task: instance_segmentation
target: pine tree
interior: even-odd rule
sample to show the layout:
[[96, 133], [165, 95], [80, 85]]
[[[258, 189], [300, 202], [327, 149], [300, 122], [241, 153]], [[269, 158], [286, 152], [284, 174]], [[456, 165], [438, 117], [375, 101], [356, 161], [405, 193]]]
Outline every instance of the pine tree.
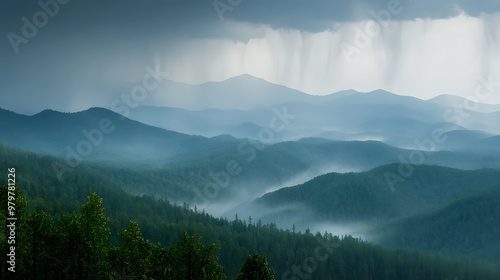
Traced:
[[218, 262], [218, 258], [215, 254], [219, 249], [213, 243], [207, 246], [201, 243], [201, 236], [194, 236], [190, 237], [185, 229], [184, 229], [180, 240], [176, 244], [169, 248], [167, 256], [168, 260], [164, 262], [172, 267], [166, 269], [170, 274], [168, 279], [201, 280], [221, 280], [226, 278], [222, 271], [222, 267]]
[[255, 255], [248, 256], [241, 268], [239, 273], [235, 279], [236, 280], [252, 280], [256, 279], [263, 280], [274, 280], [274, 270], [268, 266], [267, 258], [258, 254], [253, 254]]
[[53, 224], [53, 220], [44, 212], [38, 213], [34, 212], [29, 214], [27, 221], [26, 241], [27, 253], [26, 259], [29, 264], [29, 271], [33, 279], [51, 279], [55, 277], [54, 256], [54, 248], [56, 245], [54, 241]]
[[128, 276], [131, 276], [135, 279], [147, 279], [147, 275], [151, 274], [151, 265], [152, 252], [155, 248], [155, 246], [143, 238], [137, 222], [131, 221], [129, 223], [129, 227], [119, 234], [119, 237], [121, 242], [120, 246], [116, 249], [111, 261], [116, 263], [114, 266], [114, 273], [124, 274]]
[[110, 248], [109, 240], [110, 232], [109, 228], [106, 228], [107, 218], [104, 213], [104, 209], [102, 205], [102, 200], [96, 193], [92, 193], [88, 198], [88, 202], [83, 205], [79, 219], [79, 224], [83, 239], [84, 259], [82, 260], [84, 263], [84, 269], [89, 279], [100, 279], [104, 277], [109, 270], [109, 263], [106, 261], [109, 248]]
[[61, 218], [58, 227], [57, 238], [60, 242], [59, 251], [56, 255], [59, 257], [60, 272], [68, 279], [108, 279], [110, 269], [107, 256], [110, 246], [109, 241], [110, 231], [106, 226], [107, 218], [104, 214], [104, 209], [102, 206], [102, 200], [97, 194], [92, 193], [88, 198], [86, 203], [82, 207], [80, 215], [75, 214]]

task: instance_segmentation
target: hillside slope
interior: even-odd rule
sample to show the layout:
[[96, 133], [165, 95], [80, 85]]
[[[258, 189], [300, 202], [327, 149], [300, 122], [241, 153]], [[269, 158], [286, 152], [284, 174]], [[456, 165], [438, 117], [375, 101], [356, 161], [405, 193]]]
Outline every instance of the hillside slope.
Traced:
[[410, 216], [438, 209], [459, 198], [481, 191], [500, 181], [500, 171], [495, 169], [487, 169], [467, 171], [437, 166], [415, 166], [413, 174], [394, 185], [394, 192], [387, 180], [388, 173], [398, 176], [398, 163], [390, 165], [382, 166], [366, 172], [341, 174], [337, 173], [332, 173], [320, 176], [300, 185], [281, 189], [275, 192], [267, 194], [256, 201], [257, 205], [262, 205], [272, 210], [290, 209], [290, 211], [299, 212], [303, 209], [312, 209], [319, 221], [329, 221], [333, 222], [387, 220]]
[[500, 185], [493, 189], [459, 199], [436, 211], [409, 218], [396, 222], [380, 230], [384, 233], [380, 241], [383, 245], [394, 247], [409, 247], [421, 250], [463, 255], [478, 257], [500, 263], [500, 208]]

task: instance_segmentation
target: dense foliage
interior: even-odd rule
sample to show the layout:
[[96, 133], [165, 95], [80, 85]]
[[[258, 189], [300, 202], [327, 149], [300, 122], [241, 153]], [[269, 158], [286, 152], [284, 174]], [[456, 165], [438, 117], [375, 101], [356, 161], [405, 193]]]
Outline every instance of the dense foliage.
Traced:
[[268, 267], [267, 259], [265, 257], [255, 254], [247, 257], [240, 270], [240, 272], [234, 280], [250, 280], [254, 279], [265, 280], [274, 280], [274, 273], [273, 269]]
[[[57, 226], [52, 226], [52, 220], [43, 212], [26, 212], [20, 204], [17, 217], [19, 222], [15, 237], [17, 242], [8, 246], [15, 246], [15, 258], [13, 263], [9, 263], [11, 256], [7, 261], [2, 254], [2, 274], [14, 279], [107, 279], [128, 277], [132, 279], [186, 279], [191, 280], [226, 279], [215, 253], [218, 249], [212, 244], [207, 246], [200, 242], [201, 237], [197, 236], [190, 237], [185, 230], [178, 242], [167, 248], [152, 244], [143, 238], [137, 223], [130, 222], [129, 227], [123, 230], [120, 236], [120, 245], [114, 248], [109, 242], [110, 229], [105, 226], [108, 219], [104, 214], [101, 199], [93, 192], [78, 214], [64, 216], [58, 221]], [[3, 235], [1, 239], [4, 246], [7, 241]], [[16, 197], [21, 200], [20, 192], [16, 191]], [[7, 214], [4, 210], [2, 216]], [[3, 194], [7, 193], [2, 189]]]
[[[456, 199], [467, 196], [494, 186], [500, 181], [500, 171], [493, 169], [484, 169], [467, 171], [437, 166], [411, 166], [412, 170], [411, 176], [403, 176], [400, 172], [401, 164], [389, 164], [366, 172], [341, 174], [333, 173], [322, 175], [300, 185], [281, 189], [262, 197], [259, 202], [270, 208], [285, 208], [296, 209], [298, 205], [304, 205], [315, 210], [315, 215], [320, 219], [339, 221], [360, 221], [387, 220], [405, 217], [439, 209]], [[392, 189], [387, 180], [388, 176], [397, 176], [398, 178]]]
[[[216, 279], [226, 279], [216, 253], [218, 249], [214, 244], [206, 245], [202, 243], [200, 235], [190, 237], [184, 229], [180, 238], [172, 245], [168, 247], [153, 244], [148, 240], [144, 239], [137, 223], [132, 221], [119, 235], [119, 246], [112, 246], [109, 240], [110, 232], [100, 197], [93, 193], [89, 196], [79, 212], [61, 217], [55, 226], [49, 216], [42, 212], [27, 211], [24, 199], [19, 190], [14, 193], [17, 200], [22, 201], [18, 208], [17, 219], [15, 273], [7, 270], [9, 266], [5, 254], [1, 256], [1, 272], [13, 279], [183, 279], [191, 280]], [[288, 253], [288, 257], [292, 257], [304, 249], [310, 254], [304, 259], [283, 272], [282, 279], [306, 279], [312, 275], [320, 279], [441, 279], [448, 277], [483, 279], [495, 279], [500, 276], [500, 271], [478, 263], [452, 261], [439, 257], [401, 250], [391, 252], [350, 237], [340, 238], [324, 235], [296, 234], [290, 240], [292, 244], [305, 246], [294, 251], [290, 248], [269, 247], [267, 253], [272, 256], [275, 251]], [[265, 277], [260, 279], [274, 279], [273, 269], [268, 268], [266, 258], [256, 254], [248, 257], [241, 267], [240, 272], [235, 279], [257, 279], [251, 277]], [[279, 244], [292, 234], [276, 230], [275, 235], [267, 238]], [[269, 232], [274, 229], [256, 225], [257, 230]], [[7, 249], [7, 236], [2, 234], [0, 241]], [[2, 200], [7, 196], [7, 187], [1, 187]], [[2, 207], [1, 216], [7, 217], [6, 207]], [[248, 231], [250, 227], [240, 222], [239, 226]], [[313, 240], [317, 244], [314, 250], [306, 249], [314, 245]], [[300, 244], [301, 238], [306, 243]], [[246, 248], [235, 244], [240, 249]]]
[[[256, 253], [267, 257], [269, 267], [273, 268], [277, 279], [304, 279], [311, 276], [316, 279], [456, 279], [498, 279], [500, 275], [497, 269], [489, 265], [467, 260], [457, 261], [442, 257], [404, 250], [391, 251], [348, 236], [336, 237], [329, 234], [296, 233], [278, 229], [276, 225], [238, 219], [232, 221], [214, 218], [205, 213], [179, 206], [148, 196], [137, 197], [123, 192], [113, 181], [98, 174], [89, 173], [86, 167], [76, 169], [60, 181], [52, 174], [50, 165], [54, 158], [10, 150], [11, 156], [0, 158], [0, 168], [16, 167], [17, 189], [22, 189], [28, 201], [27, 206], [20, 208], [17, 255], [17, 270], [19, 279], [31, 279], [34, 272], [37, 277], [55, 278], [63, 272], [66, 279], [93, 276], [97, 279], [110, 276], [120, 279], [130, 275], [136, 278], [166, 279], [176, 273], [194, 273], [185, 262], [187, 254], [184, 248], [196, 248], [211, 260], [211, 268], [202, 274], [217, 280], [222, 265], [224, 275], [237, 276], [246, 258]], [[1, 223], [5, 222], [6, 189], [2, 188]], [[5, 254], [1, 254], [2, 273], [6, 272]], [[183, 229], [197, 236], [191, 237], [183, 233]], [[17, 193], [20, 205], [24, 203], [21, 194]], [[5, 245], [5, 235], [1, 234], [1, 243]], [[87, 196], [94, 191], [100, 196], [95, 195]], [[103, 211], [99, 197], [103, 198]], [[202, 235], [204, 243], [199, 242]], [[222, 250], [215, 251], [216, 246]], [[84, 263], [78, 260], [85, 258]]]
[[450, 254], [474, 256], [492, 261], [500, 265], [499, 253], [500, 249], [500, 187], [460, 199], [445, 207], [434, 212], [409, 218], [396, 222], [385, 228], [381, 229], [384, 237], [382, 241], [384, 245], [399, 247], [410, 247], [421, 250], [445, 252]]

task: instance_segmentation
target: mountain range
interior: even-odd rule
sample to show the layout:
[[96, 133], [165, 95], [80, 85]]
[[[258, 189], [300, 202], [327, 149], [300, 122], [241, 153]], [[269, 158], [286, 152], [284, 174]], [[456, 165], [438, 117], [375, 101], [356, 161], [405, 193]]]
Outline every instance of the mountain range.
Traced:
[[[51, 165], [53, 171], [41, 170], [32, 173], [51, 180], [44, 180], [45, 187], [64, 185], [76, 178], [97, 176], [104, 183], [135, 195], [150, 196], [181, 204], [186, 208], [198, 207], [215, 216], [230, 217], [236, 213], [242, 216], [250, 216], [289, 229], [328, 231], [345, 234], [354, 234], [386, 246], [399, 247], [408, 246], [415, 249], [454, 254], [474, 254], [480, 258], [496, 261], [497, 247], [487, 248], [486, 241], [495, 242], [496, 227], [484, 233], [480, 243], [470, 242], [479, 231], [466, 229], [473, 226], [479, 229], [487, 228], [487, 222], [497, 222], [498, 210], [495, 206], [500, 178], [500, 109], [498, 105], [478, 104], [475, 111], [464, 110], [467, 99], [444, 95], [428, 100], [398, 95], [382, 90], [365, 93], [349, 90], [325, 96], [314, 96], [246, 75], [219, 82], [191, 85], [167, 81], [139, 106], [129, 110], [129, 114], [121, 115], [106, 108], [91, 108], [85, 111], [69, 113], [46, 110], [30, 116], [0, 109], [0, 153], [8, 156], [11, 163], [22, 165], [11, 148], [47, 155], [42, 158], [23, 154], [23, 158], [34, 158], [46, 168]], [[456, 245], [442, 241], [454, 231], [464, 232], [449, 239], [462, 243]], [[427, 228], [415, 230], [421, 224]], [[8, 165], [4, 158], [0, 163]]]
[[[452, 144], [440, 143], [436, 148], [440, 150], [469, 150], [471, 142], [500, 134], [500, 127], [497, 120], [500, 119], [500, 105], [475, 103], [475, 112], [464, 109], [464, 104], [471, 105], [465, 98], [453, 96], [441, 96], [427, 101], [407, 96], [401, 96], [382, 90], [365, 93], [348, 90], [324, 96], [312, 96], [247, 75], [243, 75], [221, 82], [212, 82], [199, 85], [185, 85], [169, 82], [154, 94], [154, 102], [146, 101], [140, 106], [130, 111], [129, 118], [151, 125], [188, 134], [210, 137], [222, 134], [229, 134], [238, 138], [258, 138], [259, 131], [269, 127], [274, 116], [273, 109], [295, 116], [283, 130], [276, 134], [272, 141], [296, 140], [306, 137], [321, 137], [333, 140], [379, 140], [395, 146], [406, 148], [416, 148], [414, 140], [430, 138], [434, 130], [454, 131], [465, 130], [469, 141], [458, 145], [454, 140]], [[474, 147], [486, 150], [492, 149], [497, 150], [496, 146], [478, 144]]]
[[[215, 200], [227, 197], [238, 196], [245, 192], [251, 193], [255, 198], [270, 190], [274, 190], [293, 182], [304, 182], [317, 176], [329, 172], [341, 172], [364, 171], [381, 165], [400, 162], [402, 158], [409, 158], [413, 150], [395, 147], [379, 141], [339, 141], [322, 138], [309, 137], [296, 141], [287, 141], [272, 143], [267, 143], [249, 138], [239, 139], [229, 135], [223, 135], [211, 138], [189, 135], [143, 124], [123, 117], [118, 114], [102, 108], [92, 108], [86, 111], [75, 113], [64, 113], [48, 110], [32, 116], [21, 115], [4, 110], [0, 110], [0, 143], [38, 153], [54, 155], [63, 158], [54, 168], [61, 172], [68, 171], [85, 161], [97, 161], [142, 169], [171, 170], [178, 168], [186, 168], [192, 170], [192, 178], [200, 178], [195, 182], [206, 182], [197, 188], [202, 189], [206, 184], [216, 181], [216, 178], [228, 177], [226, 170], [228, 163], [234, 164], [235, 168], [243, 171], [227, 179], [233, 187], [222, 190]], [[500, 169], [500, 155], [495, 153], [470, 153], [476, 146], [468, 146], [471, 150], [454, 152], [434, 151], [425, 153], [425, 163], [467, 169], [473, 169], [487, 167]], [[472, 135], [471, 131], [454, 131], [450, 138], [450, 144], [460, 146], [476, 144], [479, 151], [497, 148], [498, 137], [490, 137], [480, 133], [471, 141], [458, 134]], [[175, 201], [183, 201], [192, 202], [192, 190], [196, 184], [185, 184], [179, 183], [175, 189], [165, 188], [160, 192], [156, 186], [154, 193]]]

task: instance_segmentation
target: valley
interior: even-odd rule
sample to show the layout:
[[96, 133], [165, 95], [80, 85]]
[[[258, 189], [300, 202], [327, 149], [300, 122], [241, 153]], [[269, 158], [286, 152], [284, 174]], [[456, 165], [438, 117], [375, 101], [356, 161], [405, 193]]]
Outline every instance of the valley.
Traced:
[[[235, 87], [258, 88], [266, 93], [259, 102], [266, 105], [243, 108], [229, 102], [218, 108], [201, 108], [187, 102], [198, 98], [185, 98], [184, 108], [143, 106], [131, 111], [128, 118], [104, 108], [91, 108], [82, 112], [68, 113], [47, 110], [31, 116], [0, 109], [0, 130], [9, 133], [0, 133], [1, 168], [15, 166], [21, 177], [19, 184], [31, 202], [30, 209], [57, 214], [75, 210], [76, 205], [90, 192], [96, 192], [112, 202], [114, 194], [125, 197], [131, 202], [105, 206], [112, 218], [111, 230], [118, 233], [125, 224], [125, 212], [135, 216], [141, 227], [151, 222], [141, 210], [125, 210], [146, 200], [168, 205], [177, 217], [169, 226], [194, 226], [192, 219], [205, 219], [205, 226], [222, 222], [227, 226], [242, 222], [249, 227], [256, 221], [267, 230], [279, 229], [280, 234], [326, 232], [335, 236], [349, 236], [390, 248], [407, 248], [457, 257], [473, 256], [479, 260], [499, 264], [495, 254], [498, 248], [487, 245], [500, 242], [495, 236], [496, 229], [488, 226], [498, 215], [494, 203], [500, 180], [500, 154], [496, 123], [486, 121], [479, 124], [474, 119], [495, 119], [498, 112], [488, 105], [484, 111], [470, 112], [468, 121], [446, 122], [449, 98], [443, 97], [428, 101], [377, 91], [368, 94], [349, 91], [318, 97], [297, 93], [292, 94], [284, 87], [278, 88], [285, 93], [274, 94], [275, 86], [247, 75], [223, 82], [193, 87], [189, 92], [217, 92], [220, 88]], [[173, 237], [164, 239], [159, 228], [149, 225], [144, 228], [146, 237], [169, 244]], [[469, 243], [480, 234], [470, 228], [482, 229], [480, 242]], [[229, 266], [230, 275], [236, 272], [236, 267]], [[163, 221], [165, 214], [158, 214], [157, 221]], [[223, 98], [214, 94], [211, 99]]]

